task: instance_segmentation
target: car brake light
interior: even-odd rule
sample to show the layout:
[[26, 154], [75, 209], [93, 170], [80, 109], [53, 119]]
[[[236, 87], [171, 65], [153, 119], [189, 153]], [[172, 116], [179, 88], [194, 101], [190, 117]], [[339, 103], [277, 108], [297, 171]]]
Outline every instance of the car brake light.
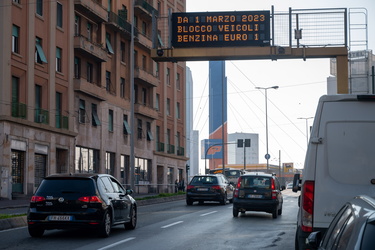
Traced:
[[219, 190], [222, 188], [218, 185], [213, 185], [215, 186], [211, 186], [211, 189]]
[[90, 203], [102, 203], [101, 199], [97, 196], [86, 196], [78, 198], [79, 201]]
[[45, 197], [39, 196], [33, 196], [32, 195], [31, 200], [30, 202], [34, 203], [39, 202], [46, 200]]
[[239, 197], [239, 190], [241, 186], [242, 178], [243, 177], [239, 177], [237, 183], [234, 193], [234, 197], [237, 198]]
[[275, 183], [274, 179], [271, 179], [271, 188], [272, 192], [271, 190], [272, 195], [272, 199], [277, 199], [277, 191], [275, 189]]
[[195, 187], [192, 185], [188, 185], [187, 188], [187, 190], [193, 189]]
[[314, 197], [314, 181], [305, 181], [302, 187], [301, 200], [302, 207], [301, 214], [302, 230], [306, 232], [311, 232], [313, 231], [313, 227]]

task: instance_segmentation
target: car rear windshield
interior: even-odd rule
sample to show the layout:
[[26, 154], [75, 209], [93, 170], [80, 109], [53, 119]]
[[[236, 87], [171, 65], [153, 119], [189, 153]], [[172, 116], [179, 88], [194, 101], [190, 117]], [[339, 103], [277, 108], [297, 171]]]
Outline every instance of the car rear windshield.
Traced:
[[205, 184], [218, 184], [218, 182], [217, 177], [211, 176], [195, 176], [192, 180], [190, 184], [194, 185]]
[[94, 185], [93, 180], [89, 179], [46, 179], [45, 178], [38, 189], [37, 193], [82, 193], [91, 194], [95, 193], [95, 189]]
[[270, 189], [271, 187], [271, 179], [270, 177], [258, 176], [242, 176], [241, 185], [240, 183], [240, 188], [263, 188]]

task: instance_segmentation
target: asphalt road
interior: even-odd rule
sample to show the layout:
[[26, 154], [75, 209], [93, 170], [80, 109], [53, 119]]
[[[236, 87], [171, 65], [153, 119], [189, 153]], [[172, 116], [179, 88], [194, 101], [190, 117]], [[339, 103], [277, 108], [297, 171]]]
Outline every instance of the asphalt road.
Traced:
[[217, 250], [238, 249], [260, 249], [281, 250], [294, 249], [294, 235], [296, 226], [297, 196], [286, 189], [284, 196], [283, 214], [276, 219], [272, 219], [272, 215], [260, 212], [247, 212], [234, 219], [232, 215], [232, 205], [228, 203], [224, 206], [217, 203], [206, 203], [202, 205], [195, 204], [187, 207], [184, 200], [138, 207], [138, 224], [135, 230], [127, 231], [121, 225], [114, 228], [109, 238], [99, 238], [91, 232], [83, 230], [75, 231], [68, 231], [56, 230], [46, 231], [42, 238], [31, 238], [28, 234], [26, 227], [0, 231], [0, 249], [80, 249], [84, 250], [89, 249], [127, 249], [138, 250], [151, 249], [156, 250], [177, 249], [181, 250], [196, 249], [213, 249]]

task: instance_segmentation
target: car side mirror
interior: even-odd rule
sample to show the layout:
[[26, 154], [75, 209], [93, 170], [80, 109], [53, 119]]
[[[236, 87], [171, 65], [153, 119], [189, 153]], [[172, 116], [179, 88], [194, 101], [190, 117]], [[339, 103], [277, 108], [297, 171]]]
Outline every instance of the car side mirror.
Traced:
[[281, 191], [285, 190], [286, 188], [283, 184], [281, 187]]
[[132, 189], [126, 189], [126, 195], [130, 195], [134, 192], [133, 191]]
[[300, 174], [295, 174], [293, 180], [293, 185], [292, 190], [293, 192], [297, 192], [297, 191], [301, 190], [300, 183], [301, 182], [300, 178]]
[[308, 237], [306, 241], [308, 245], [315, 249], [318, 248], [319, 245], [321, 241], [322, 237], [321, 236], [321, 232], [319, 231], [315, 231], [317, 232], [312, 232]]

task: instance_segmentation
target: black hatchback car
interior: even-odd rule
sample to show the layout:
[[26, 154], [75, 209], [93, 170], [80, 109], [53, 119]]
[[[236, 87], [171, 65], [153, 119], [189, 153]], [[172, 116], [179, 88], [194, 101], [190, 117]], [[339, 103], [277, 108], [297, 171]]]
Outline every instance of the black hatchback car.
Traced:
[[278, 179], [275, 175], [271, 174], [264, 173], [258, 172], [254, 172], [245, 174], [239, 177], [237, 185], [235, 189], [234, 195], [233, 206], [233, 216], [238, 217], [239, 212], [244, 213], [247, 211], [260, 211], [270, 213], [272, 213], [273, 218], [277, 218], [278, 216], [282, 214], [283, 198], [281, 191], [286, 188], [280, 186]]
[[233, 197], [234, 187], [223, 174], [211, 174], [209, 175], [198, 175], [194, 176], [187, 187], [186, 194], [186, 201], [187, 205], [192, 205], [195, 200], [202, 204], [205, 201], [217, 201], [221, 203], [219, 204], [225, 205], [229, 199], [230, 203], [233, 201]]
[[124, 224], [126, 229], [135, 229], [137, 221], [137, 206], [136, 202], [131, 196], [133, 190], [125, 190], [121, 184], [111, 175], [103, 174], [66, 174], [62, 175], [52, 175], [45, 178], [41, 183], [31, 200], [27, 216], [28, 228], [29, 234], [33, 237], [41, 237], [45, 230], [54, 229], [64, 229], [83, 228], [94, 229], [103, 237], [108, 237], [111, 231], [111, 227], [115, 225]]

